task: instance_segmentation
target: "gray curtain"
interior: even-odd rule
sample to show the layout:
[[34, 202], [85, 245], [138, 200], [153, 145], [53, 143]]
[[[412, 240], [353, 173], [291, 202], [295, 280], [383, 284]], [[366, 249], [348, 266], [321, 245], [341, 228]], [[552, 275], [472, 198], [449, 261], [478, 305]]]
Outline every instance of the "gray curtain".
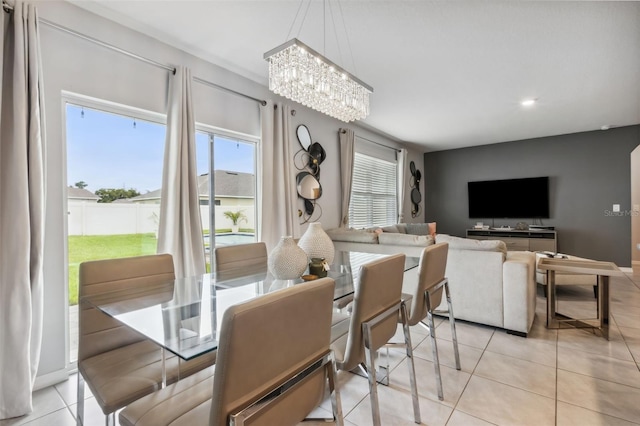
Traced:
[[188, 68], [178, 67], [175, 74], [170, 79], [163, 175], [157, 251], [161, 253], [170, 253], [173, 257], [176, 277], [200, 275], [206, 272], [203, 235], [200, 214], [196, 164], [195, 127], [191, 83], [191, 73]]
[[43, 258], [45, 194], [43, 158], [44, 154], [44, 106], [37, 11], [35, 7], [18, 0], [5, 25], [4, 32], [0, 126], [0, 369], [2, 377], [0, 381], [0, 419], [25, 415], [32, 411], [32, 391], [39, 363], [42, 335], [43, 293]]
[[351, 194], [353, 172], [354, 156], [355, 134], [353, 130], [349, 129], [339, 129], [339, 136], [340, 152], [341, 190], [342, 194], [341, 203], [341, 220], [340, 227], [348, 227], [349, 223], [349, 206]]
[[296, 207], [297, 194], [292, 169], [293, 157], [291, 153], [291, 142], [290, 107], [281, 103], [275, 104], [271, 101], [261, 108], [262, 135], [260, 147], [259, 175], [261, 175], [259, 197], [259, 240], [265, 242], [269, 253], [276, 246], [282, 236], [299, 237], [299, 225]]

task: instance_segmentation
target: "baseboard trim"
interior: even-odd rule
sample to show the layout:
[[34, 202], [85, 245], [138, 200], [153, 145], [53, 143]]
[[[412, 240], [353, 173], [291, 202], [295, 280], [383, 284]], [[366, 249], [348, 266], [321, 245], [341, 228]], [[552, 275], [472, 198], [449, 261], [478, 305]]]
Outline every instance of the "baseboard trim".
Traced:
[[68, 380], [69, 374], [68, 369], [63, 369], [49, 373], [43, 375], [37, 376], [34, 385], [34, 391], [49, 387], [51, 386]]

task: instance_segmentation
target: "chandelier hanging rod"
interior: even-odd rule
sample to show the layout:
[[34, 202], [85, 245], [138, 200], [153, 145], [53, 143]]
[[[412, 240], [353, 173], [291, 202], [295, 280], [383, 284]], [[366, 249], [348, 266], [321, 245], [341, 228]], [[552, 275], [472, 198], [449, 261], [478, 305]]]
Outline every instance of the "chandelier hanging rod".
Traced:
[[338, 72], [344, 74], [352, 80], [356, 82], [365, 88], [370, 92], [373, 93], [373, 88], [335, 63], [304, 43], [295, 38], [294, 38], [266, 52], [263, 57], [266, 60], [273, 55], [291, 46], [295, 45], [302, 48], [308, 52], [313, 56], [322, 60], [328, 65], [334, 68]]

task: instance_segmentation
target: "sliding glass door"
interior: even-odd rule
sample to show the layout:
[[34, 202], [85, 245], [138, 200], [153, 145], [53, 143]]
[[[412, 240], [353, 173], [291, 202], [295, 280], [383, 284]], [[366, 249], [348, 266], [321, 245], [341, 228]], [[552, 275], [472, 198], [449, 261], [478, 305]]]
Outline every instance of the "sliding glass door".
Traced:
[[[65, 106], [67, 165], [66, 169], [69, 327], [69, 362], [77, 361], [78, 275], [79, 266], [83, 261], [143, 255], [156, 253], [166, 129], [164, 115], [82, 98], [70, 96]], [[196, 138], [196, 154], [200, 208], [207, 265], [210, 271], [212, 247], [256, 241], [256, 138], [198, 124]]]
[[133, 256], [156, 253], [158, 221], [161, 191], [165, 133], [165, 125], [159, 121], [152, 121], [149, 116], [134, 115], [130, 110], [109, 108], [99, 109], [68, 102], [66, 106], [67, 207], [68, 289], [70, 343], [69, 360], [73, 363], [77, 358], [78, 267], [84, 261]]
[[201, 128], [196, 136], [199, 190], [202, 223], [205, 236], [205, 247], [208, 264], [213, 247], [227, 245], [247, 243], [256, 241], [256, 141], [247, 136], [234, 134], [216, 129]]

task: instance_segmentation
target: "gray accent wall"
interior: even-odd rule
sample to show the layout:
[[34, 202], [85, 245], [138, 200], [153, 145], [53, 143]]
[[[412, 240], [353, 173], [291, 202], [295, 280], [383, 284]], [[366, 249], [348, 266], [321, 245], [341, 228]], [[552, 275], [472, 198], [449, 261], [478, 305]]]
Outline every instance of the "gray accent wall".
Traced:
[[[638, 213], [631, 209], [631, 153], [640, 143], [640, 125], [602, 130], [426, 153], [424, 155], [425, 209], [425, 222], [437, 222], [437, 232], [465, 237], [466, 230], [480, 221], [493, 226], [509, 225], [514, 227], [520, 220], [532, 224], [532, 219], [469, 219], [468, 212], [467, 183], [472, 181], [549, 176], [550, 219], [536, 219], [536, 224], [554, 226], [558, 236], [558, 251], [597, 260], [611, 261], [622, 267], [631, 267], [631, 216]], [[613, 212], [613, 204], [620, 204], [620, 213]]]

